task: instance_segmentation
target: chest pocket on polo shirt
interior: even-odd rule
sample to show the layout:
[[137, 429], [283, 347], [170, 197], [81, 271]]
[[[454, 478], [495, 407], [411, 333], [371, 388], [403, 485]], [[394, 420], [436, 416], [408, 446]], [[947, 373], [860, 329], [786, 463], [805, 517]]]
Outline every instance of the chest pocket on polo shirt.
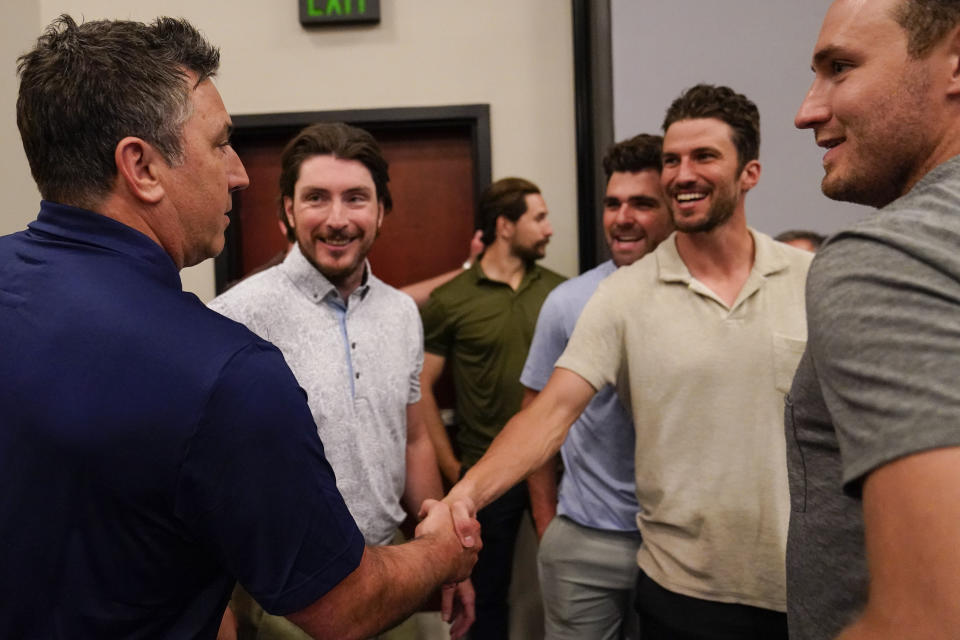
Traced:
[[775, 388], [785, 394], [789, 392], [800, 359], [806, 347], [806, 340], [773, 333], [774, 370]]

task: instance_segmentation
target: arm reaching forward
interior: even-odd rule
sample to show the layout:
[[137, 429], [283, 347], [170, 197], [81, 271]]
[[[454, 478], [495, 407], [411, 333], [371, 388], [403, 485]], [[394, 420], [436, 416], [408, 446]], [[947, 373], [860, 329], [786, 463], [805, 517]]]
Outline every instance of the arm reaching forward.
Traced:
[[366, 548], [359, 566], [340, 583], [312, 605], [287, 617], [314, 638], [343, 640], [367, 638], [392, 626], [415, 611], [440, 585], [465, 580], [475, 564], [479, 548], [479, 524], [474, 520], [468, 523], [461, 516], [459, 520], [460, 532], [469, 529], [474, 545], [469, 548], [462, 546], [455, 531], [451, 510], [443, 502], [427, 501], [424, 507], [426, 516], [417, 528], [415, 540], [402, 545]]
[[484, 507], [546, 462], [558, 452], [570, 427], [597, 391], [583, 378], [570, 370], [557, 367], [544, 388], [530, 404], [514, 416], [495, 439], [485, 454], [450, 491], [445, 501], [449, 503], [460, 501], [468, 502], [478, 509]]

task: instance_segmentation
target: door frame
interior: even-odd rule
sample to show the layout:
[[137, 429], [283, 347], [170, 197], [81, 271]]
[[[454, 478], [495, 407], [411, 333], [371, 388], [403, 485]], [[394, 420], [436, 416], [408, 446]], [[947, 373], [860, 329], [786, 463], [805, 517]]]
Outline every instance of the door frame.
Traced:
[[[242, 152], [244, 144], [255, 143], [260, 136], [271, 136], [279, 131], [290, 129], [298, 130], [315, 122], [343, 122], [373, 131], [401, 131], [405, 129], [419, 129], [466, 126], [470, 132], [473, 167], [474, 194], [477, 198], [492, 182], [490, 115], [489, 103], [441, 106], [363, 109], [233, 115], [233, 145]], [[237, 278], [240, 271], [240, 235], [238, 225], [229, 225], [226, 229], [224, 250], [215, 260], [215, 278], [216, 290], [219, 294], [229, 282]]]
[[613, 89], [610, 0], [572, 0], [573, 29], [578, 201], [579, 268], [582, 273], [610, 257], [604, 236], [600, 231], [602, 227], [602, 209], [600, 203], [606, 188], [606, 178], [601, 161], [610, 145], [614, 142], [613, 119]]

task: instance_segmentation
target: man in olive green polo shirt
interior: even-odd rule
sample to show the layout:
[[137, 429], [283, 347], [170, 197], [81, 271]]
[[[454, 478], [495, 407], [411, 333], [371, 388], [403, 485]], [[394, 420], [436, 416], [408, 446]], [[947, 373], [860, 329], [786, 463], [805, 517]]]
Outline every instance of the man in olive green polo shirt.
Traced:
[[[494, 183], [480, 197], [479, 212], [486, 249], [478, 261], [467, 271], [435, 290], [421, 312], [424, 325], [426, 350], [421, 381], [422, 402], [442, 473], [452, 485], [484, 452], [505, 423], [520, 409], [523, 392], [519, 379], [529, 348], [540, 308], [548, 293], [565, 278], [537, 265], [552, 234], [546, 205], [535, 184], [519, 178], [504, 178]], [[529, 503], [525, 482], [519, 484], [478, 513], [485, 542], [472, 577], [477, 598], [472, 638], [507, 639], [508, 621], [507, 601], [514, 544], [521, 518]], [[449, 358], [456, 392], [457, 442], [461, 458], [457, 458], [437, 411], [433, 388]]]

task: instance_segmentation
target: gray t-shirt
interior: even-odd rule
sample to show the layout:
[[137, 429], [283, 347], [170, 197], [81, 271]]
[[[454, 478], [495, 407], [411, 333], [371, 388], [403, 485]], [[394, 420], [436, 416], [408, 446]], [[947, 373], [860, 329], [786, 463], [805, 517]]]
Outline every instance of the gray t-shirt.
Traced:
[[907, 194], [868, 219], [830, 239], [813, 262], [807, 281], [808, 346], [786, 401], [785, 417], [791, 499], [787, 562], [788, 612], [791, 640], [830, 640], [859, 614], [866, 600], [868, 580], [864, 550], [860, 491], [863, 479], [873, 470], [903, 456], [935, 448], [960, 445], [960, 209], [960, 158], [954, 158], [931, 171]]

